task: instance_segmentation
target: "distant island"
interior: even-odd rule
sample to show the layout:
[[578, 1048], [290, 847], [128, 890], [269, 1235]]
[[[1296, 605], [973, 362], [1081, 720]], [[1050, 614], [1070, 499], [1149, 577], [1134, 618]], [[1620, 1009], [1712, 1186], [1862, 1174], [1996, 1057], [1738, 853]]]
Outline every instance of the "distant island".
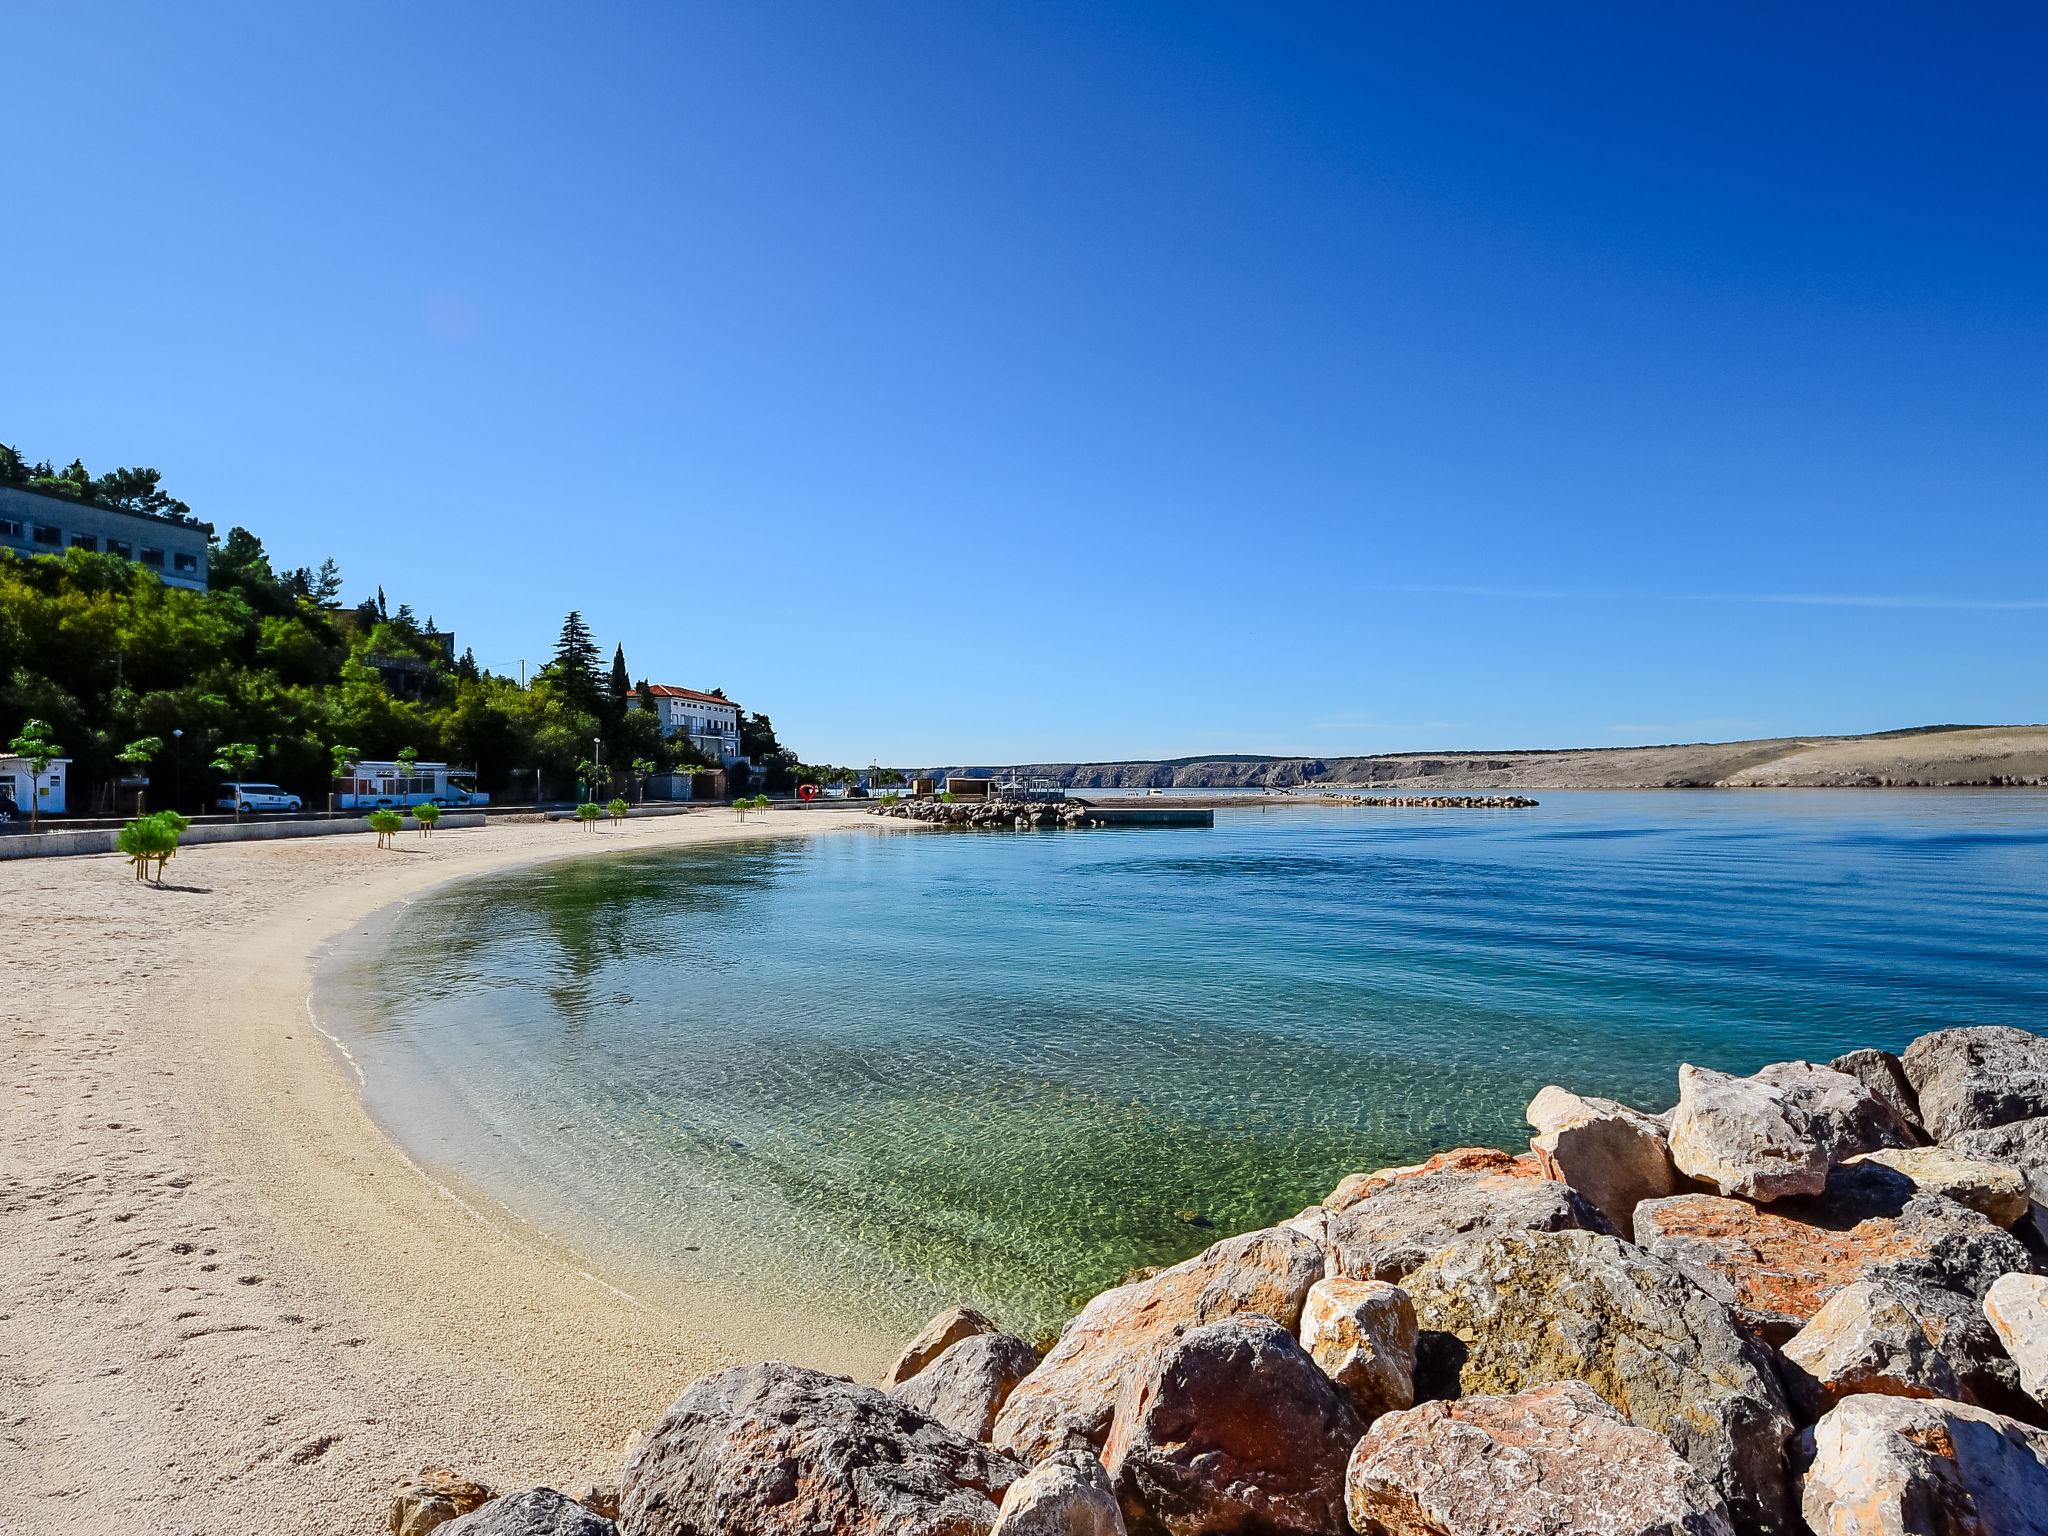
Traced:
[[955, 766], [934, 771], [1044, 780], [1067, 789], [1290, 789], [1312, 784], [1348, 788], [1425, 782], [1441, 789], [1684, 789], [1782, 787], [1999, 787], [2048, 785], [2048, 725], [1965, 726], [1951, 723], [1852, 736], [1796, 736], [1738, 741], [1552, 750], [1444, 751], [1337, 757], [1269, 757], [1224, 754], [1150, 761]]

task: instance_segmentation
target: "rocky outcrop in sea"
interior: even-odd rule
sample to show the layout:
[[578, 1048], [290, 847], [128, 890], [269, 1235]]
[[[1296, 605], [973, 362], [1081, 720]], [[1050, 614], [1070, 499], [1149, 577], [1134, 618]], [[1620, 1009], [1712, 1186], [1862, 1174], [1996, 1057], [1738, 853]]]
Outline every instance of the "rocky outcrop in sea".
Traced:
[[443, 1470], [423, 1474], [394, 1498], [390, 1531], [529, 1536], [1513, 1536], [2034, 1536], [2048, 1527], [2048, 1037], [2012, 1028], [1958, 1028], [1922, 1036], [1898, 1058], [1876, 1050], [1738, 1075], [1681, 1066], [1675, 1105], [1655, 1112], [1548, 1086], [1529, 1105], [1530, 1151], [1458, 1148], [1416, 1165], [1353, 1173], [1316, 1206], [1099, 1295], [1044, 1352], [962, 1307], [935, 1317], [873, 1387], [777, 1361], [719, 1371], [692, 1383], [628, 1458], [617, 1483], [574, 1502], [546, 1489], [497, 1498]]

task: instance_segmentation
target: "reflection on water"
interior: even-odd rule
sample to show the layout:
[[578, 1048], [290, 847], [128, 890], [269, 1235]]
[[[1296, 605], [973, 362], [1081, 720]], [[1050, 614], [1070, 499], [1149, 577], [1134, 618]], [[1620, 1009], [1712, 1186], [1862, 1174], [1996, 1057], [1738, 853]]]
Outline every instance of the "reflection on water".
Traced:
[[367, 1072], [372, 1109], [418, 1156], [663, 1284], [711, 1273], [793, 1290], [820, 1305], [901, 1327], [949, 1301], [974, 1300], [1039, 1329], [1133, 1266], [1180, 1258], [1215, 1234], [1287, 1216], [1349, 1172], [1461, 1142], [1518, 1145], [1522, 1104], [1547, 1080], [1662, 1107], [1680, 1058], [1741, 1070], [1786, 1055], [1820, 1058], [1963, 1021], [2038, 1024], [2048, 992], [2048, 795], [1754, 793], [1550, 796], [1533, 812], [1221, 810], [1215, 828], [982, 835], [861, 834], [563, 864], [449, 890], [409, 908], [377, 947], [335, 957], [322, 996]]

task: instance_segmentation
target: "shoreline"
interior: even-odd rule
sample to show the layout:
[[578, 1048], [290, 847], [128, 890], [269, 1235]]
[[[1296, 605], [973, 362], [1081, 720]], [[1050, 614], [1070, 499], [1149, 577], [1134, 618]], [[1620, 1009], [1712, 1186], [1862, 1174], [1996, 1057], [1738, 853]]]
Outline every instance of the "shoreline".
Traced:
[[626, 1440], [697, 1374], [754, 1354], [794, 1355], [828, 1370], [876, 1371], [894, 1342], [750, 1308], [723, 1293], [690, 1311], [647, 1303], [614, 1285], [565, 1243], [505, 1209], [452, 1189], [422, 1167], [370, 1117], [352, 1057], [316, 1020], [311, 992], [318, 953], [377, 915], [456, 881], [567, 859], [752, 838], [894, 828], [837, 808], [741, 823], [725, 809], [586, 833], [548, 822], [448, 831], [381, 854], [363, 837], [206, 845], [179, 854], [161, 891], [133, 881], [116, 855], [25, 861], [0, 867], [12, 897], [40, 915], [48, 948], [24, 945], [0, 960], [10, 1103], [0, 1140], [17, 1181], [0, 1210], [0, 1355], [9, 1361], [13, 1455], [0, 1464], [0, 1524], [46, 1529], [212, 1531], [261, 1522], [280, 1531], [376, 1531], [391, 1483], [439, 1461], [506, 1478], [543, 1472], [567, 1485], [614, 1469]]

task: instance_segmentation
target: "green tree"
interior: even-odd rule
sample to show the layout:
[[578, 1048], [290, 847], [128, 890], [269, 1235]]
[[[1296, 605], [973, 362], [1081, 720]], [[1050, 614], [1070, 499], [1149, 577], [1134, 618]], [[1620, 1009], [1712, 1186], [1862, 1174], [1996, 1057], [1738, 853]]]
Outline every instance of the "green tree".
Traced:
[[[131, 741], [116, 757], [116, 761], [132, 771], [141, 772], [148, 770], [156, 758], [163, 752], [164, 743], [160, 736], [147, 736]], [[138, 817], [144, 814], [146, 786], [137, 790], [136, 812]]]
[[155, 862], [155, 883], [161, 887], [164, 867], [177, 850], [179, 841], [187, 822], [175, 812], [165, 811], [139, 817], [127, 823], [117, 836], [117, 848], [133, 864], [136, 880], [144, 879], [150, 863]]
[[20, 731], [11, 741], [8, 749], [11, 754], [26, 761], [31, 773], [30, 806], [31, 832], [37, 830], [41, 792], [40, 780], [55, 760], [62, 756], [62, 750], [52, 737], [50, 725], [42, 719], [30, 718], [25, 721]]
[[619, 709], [623, 711], [630, 687], [626, 662], [623, 651], [623, 644], [615, 646], [609, 679], [609, 694], [611, 702]]
[[390, 847], [392, 837], [402, 829], [403, 817], [398, 811], [387, 809], [378, 809], [369, 813], [367, 819], [368, 827], [378, 835], [377, 847], [381, 849]]
[[309, 595], [313, 601], [324, 607], [338, 603], [342, 594], [343, 581], [340, 569], [334, 558], [330, 556], [323, 559], [311, 582]]
[[439, 806], [430, 801], [414, 807], [414, 815], [418, 824], [420, 835], [425, 838], [431, 834], [440, 819], [441, 811]]
[[596, 803], [586, 802], [576, 806], [575, 816], [585, 831], [592, 831], [603, 814], [603, 808]]
[[657, 765], [653, 760], [646, 758], [634, 758], [630, 765], [630, 772], [639, 799], [644, 805], [646, 781], [657, 772]]
[[579, 612], [572, 610], [564, 620], [548, 670], [573, 701], [586, 708], [595, 702], [597, 691], [596, 679], [599, 653], [588, 627]]
[[[218, 746], [210, 763], [211, 767], [229, 781], [242, 779], [259, 758], [259, 752], [254, 744], [243, 742], [229, 742]], [[235, 816], [238, 824], [241, 818], [242, 798], [238, 791], [233, 794]]]
[[615, 825], [623, 821], [631, 809], [629, 802], [622, 797], [615, 797], [607, 803], [605, 808]]

